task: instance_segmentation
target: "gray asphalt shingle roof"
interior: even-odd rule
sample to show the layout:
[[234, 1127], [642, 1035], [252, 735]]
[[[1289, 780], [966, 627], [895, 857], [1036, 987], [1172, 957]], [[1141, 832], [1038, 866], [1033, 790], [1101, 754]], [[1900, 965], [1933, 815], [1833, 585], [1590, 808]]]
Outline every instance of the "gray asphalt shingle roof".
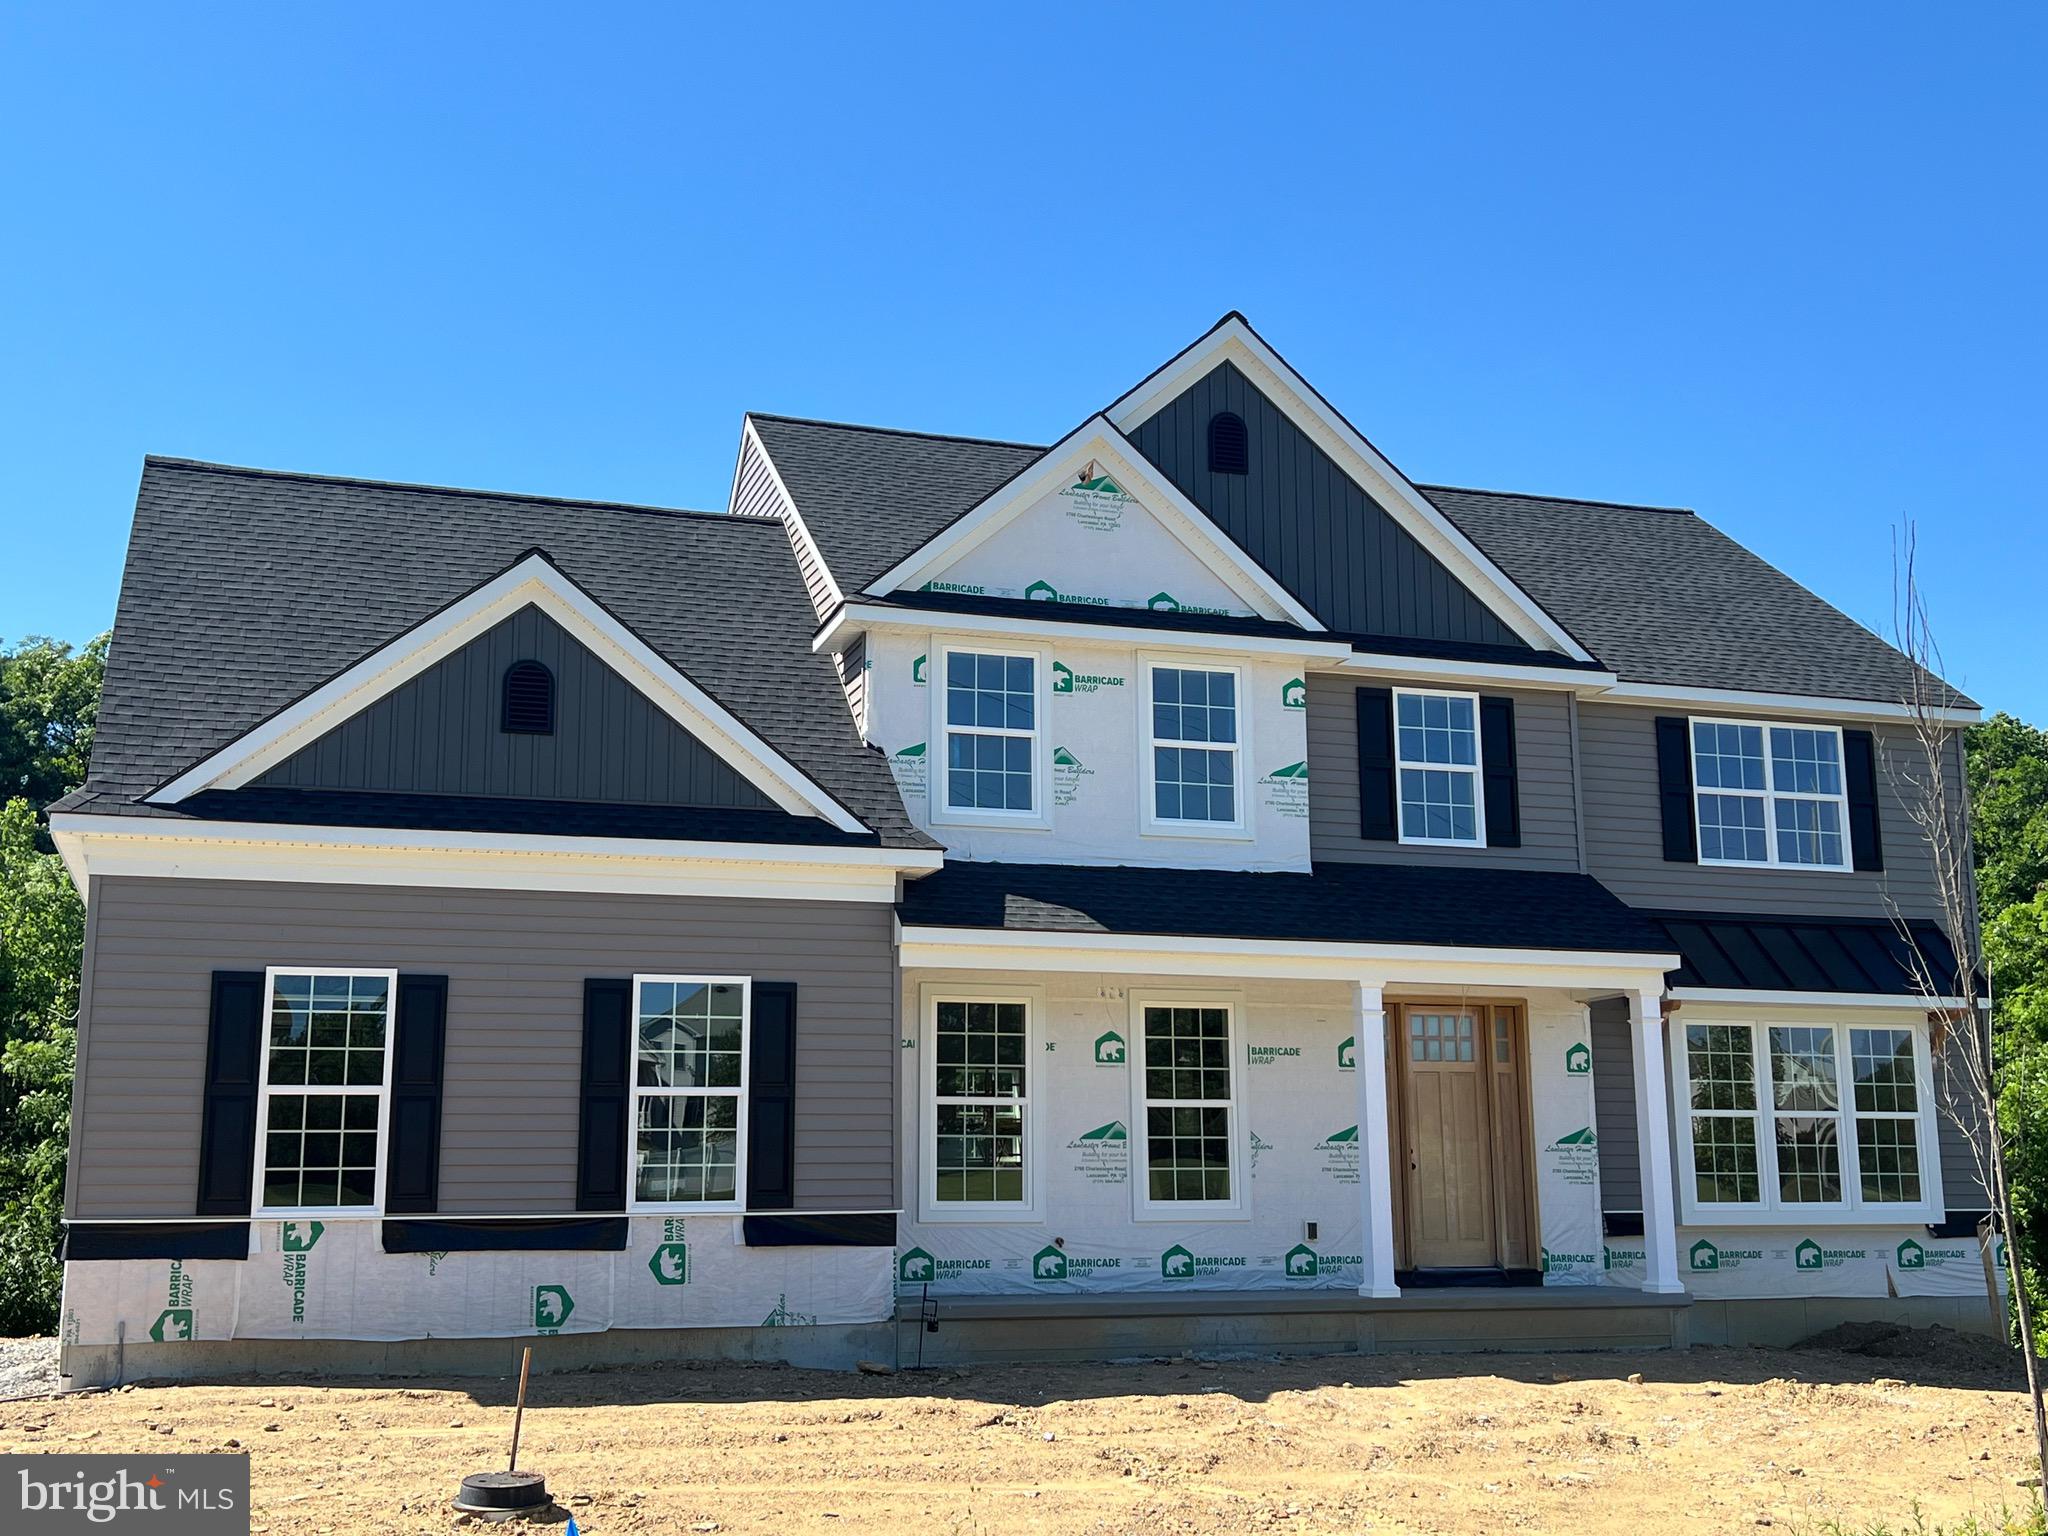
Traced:
[[[1626, 681], [1889, 701], [1900, 697], [1906, 662], [1888, 643], [1690, 511], [1425, 485], [1420, 489], [1516, 583], [1607, 667]], [[755, 427], [843, 592], [857, 593], [1043, 454], [1043, 447], [756, 415]]]
[[883, 757], [859, 741], [831, 658], [810, 651], [816, 620], [781, 524], [712, 514], [309, 476], [151, 457], [142, 477], [88, 783], [67, 808], [137, 812], [140, 798], [536, 549], [657, 652], [730, 710], [891, 846], [936, 847], [910, 823]]

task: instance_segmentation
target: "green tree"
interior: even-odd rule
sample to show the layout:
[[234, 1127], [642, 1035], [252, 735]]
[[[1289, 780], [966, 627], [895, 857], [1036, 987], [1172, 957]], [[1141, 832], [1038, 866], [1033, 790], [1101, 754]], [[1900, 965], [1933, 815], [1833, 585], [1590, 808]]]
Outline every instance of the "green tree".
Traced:
[[105, 665], [108, 637], [102, 636], [81, 649], [36, 636], [0, 653], [0, 884], [0, 1334], [49, 1331], [56, 1324], [61, 1287], [61, 1221], [84, 917], [83, 906], [60, 860], [49, 850], [44, 808], [85, 778]]

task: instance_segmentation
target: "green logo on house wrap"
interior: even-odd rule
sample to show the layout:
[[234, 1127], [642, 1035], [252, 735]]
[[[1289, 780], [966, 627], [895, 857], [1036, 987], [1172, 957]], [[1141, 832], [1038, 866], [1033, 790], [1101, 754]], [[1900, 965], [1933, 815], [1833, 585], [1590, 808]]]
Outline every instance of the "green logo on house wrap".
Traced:
[[1355, 1036], [1347, 1036], [1337, 1046], [1337, 1068], [1341, 1071], [1355, 1070]]
[[1896, 1264], [1901, 1269], [1923, 1269], [1926, 1265], [1926, 1251], [1923, 1246], [1913, 1239], [1908, 1238], [1900, 1243], [1896, 1250]]
[[1715, 1272], [1740, 1268], [1763, 1260], [1764, 1252], [1760, 1249], [1736, 1249], [1721, 1247], [1706, 1239], [1701, 1239], [1690, 1247], [1688, 1260], [1690, 1269], [1696, 1272]]
[[689, 1272], [687, 1243], [678, 1241], [663, 1243], [657, 1246], [650, 1257], [648, 1268], [656, 1282], [664, 1286], [680, 1286], [688, 1283]]
[[1134, 500], [1109, 474], [1096, 472], [1096, 466], [1092, 464], [1080, 473], [1076, 483], [1065, 488], [1060, 493], [1067, 503], [1068, 516], [1078, 525], [1092, 531], [1112, 533], [1120, 529], [1125, 508]]
[[1306, 1244], [1301, 1244], [1288, 1251], [1284, 1258], [1284, 1273], [1289, 1280], [1315, 1279], [1319, 1271], [1319, 1261], [1315, 1250]]
[[922, 794], [926, 791], [927, 771], [927, 743], [917, 742], [898, 749], [890, 758], [890, 766], [902, 792]]
[[1087, 1183], [1099, 1185], [1122, 1185], [1127, 1181], [1129, 1169], [1128, 1129], [1123, 1121], [1115, 1120], [1086, 1131], [1067, 1144], [1067, 1149], [1077, 1154], [1072, 1167]]
[[1049, 1245], [1035, 1253], [1032, 1262], [1032, 1278], [1036, 1281], [1065, 1281], [1068, 1277], [1068, 1259], [1064, 1252], [1056, 1246]]
[[1794, 1267], [1801, 1270], [1817, 1270], [1824, 1267], [1824, 1259], [1822, 1247], [1811, 1239], [1805, 1239], [1796, 1245], [1794, 1252]]
[[1093, 693], [1105, 688], [1121, 689], [1127, 686], [1127, 678], [1118, 675], [1077, 672], [1055, 658], [1052, 667], [1052, 692], [1057, 695]]
[[196, 1320], [193, 1277], [186, 1271], [182, 1260], [173, 1260], [169, 1268], [164, 1308], [149, 1331], [151, 1338], [159, 1342], [175, 1342], [193, 1339]]
[[1112, 1029], [1098, 1036], [1094, 1043], [1094, 1060], [1097, 1065], [1110, 1066], [1122, 1065], [1126, 1058], [1126, 1044], [1122, 1035]]
[[544, 1334], [558, 1333], [575, 1309], [574, 1299], [565, 1286], [557, 1284], [536, 1285], [533, 1294], [533, 1323], [536, 1330]]
[[1095, 776], [1095, 771], [1089, 768], [1065, 746], [1057, 746], [1053, 754], [1053, 802], [1056, 807], [1071, 805], [1076, 800], [1082, 780]]
[[1302, 760], [1275, 768], [1260, 779], [1266, 805], [1278, 815], [1295, 819], [1307, 818], [1309, 766]]
[[1306, 687], [1304, 679], [1298, 677], [1289, 680], [1282, 685], [1281, 700], [1284, 709], [1301, 710], [1306, 708]]
[[960, 1259], [940, 1259], [921, 1247], [914, 1247], [899, 1256], [898, 1281], [904, 1284], [921, 1284], [955, 1277], [962, 1272], [991, 1269], [991, 1261], [986, 1258]]
[[1253, 1066], [1265, 1066], [1284, 1059], [1298, 1059], [1302, 1053], [1298, 1046], [1261, 1045], [1247, 1043], [1247, 1063]]
[[1568, 1274], [1583, 1269], [1587, 1269], [1601, 1261], [1601, 1256], [1590, 1252], [1553, 1251], [1546, 1246], [1540, 1250], [1540, 1271], [1545, 1274]]
[[1807, 1237], [1794, 1246], [1791, 1257], [1795, 1269], [1801, 1271], [1816, 1271], [1837, 1267], [1849, 1262], [1866, 1260], [1870, 1254], [1867, 1249], [1827, 1249], [1815, 1240]]
[[1078, 758], [1072, 754], [1070, 750], [1062, 746], [1055, 749], [1053, 760], [1055, 767], [1080, 768], [1084, 766]]
[[279, 1244], [282, 1255], [281, 1279], [292, 1292], [291, 1319], [294, 1325], [301, 1326], [305, 1322], [309, 1276], [307, 1254], [319, 1240], [324, 1231], [324, 1224], [317, 1221], [293, 1220], [279, 1223]]
[[1926, 1245], [1908, 1237], [1898, 1245], [1895, 1251], [1896, 1268], [1917, 1270], [1943, 1268], [1949, 1264], [1979, 1263], [1980, 1256], [1964, 1246], [1944, 1247]]
[[1587, 1126], [1561, 1136], [1544, 1150], [1557, 1177], [1566, 1184], [1587, 1185], [1596, 1182], [1598, 1177], [1597, 1137], [1593, 1129]]
[[920, 653], [913, 661], [911, 667], [911, 676], [913, 683], [918, 686], [925, 686], [927, 679], [928, 656]]
[[1564, 1059], [1565, 1074], [1574, 1076], [1590, 1074], [1591, 1068], [1591, 1055], [1589, 1046], [1583, 1042], [1575, 1042], [1566, 1048]]
[[1042, 579], [1033, 582], [1024, 589], [1024, 597], [1028, 600], [1107, 607], [1114, 606], [1109, 598], [1061, 591], [1048, 581]]
[[988, 595], [985, 585], [932, 580], [923, 584], [921, 590], [929, 592], [981, 596]]
[[1357, 1126], [1353, 1125], [1332, 1132], [1315, 1145], [1315, 1149], [1321, 1161], [1322, 1173], [1339, 1184], [1357, 1184], [1359, 1175]]
[[280, 1223], [280, 1250], [287, 1253], [311, 1251], [325, 1230], [323, 1222], [294, 1220]]
[[1175, 1281], [1192, 1280], [1199, 1276], [1217, 1275], [1227, 1270], [1247, 1268], [1249, 1261], [1242, 1255], [1197, 1255], [1183, 1245], [1175, 1244], [1163, 1251], [1160, 1258], [1160, 1271], [1163, 1279]]
[[1602, 1258], [1603, 1269], [1610, 1271], [1641, 1268], [1644, 1256], [1642, 1250], [1622, 1248], [1618, 1249], [1612, 1246], [1603, 1245]]
[[1128, 1135], [1127, 1128], [1123, 1121], [1113, 1121], [1083, 1133], [1073, 1145], [1082, 1145], [1094, 1143], [1122, 1143], [1127, 1141]]

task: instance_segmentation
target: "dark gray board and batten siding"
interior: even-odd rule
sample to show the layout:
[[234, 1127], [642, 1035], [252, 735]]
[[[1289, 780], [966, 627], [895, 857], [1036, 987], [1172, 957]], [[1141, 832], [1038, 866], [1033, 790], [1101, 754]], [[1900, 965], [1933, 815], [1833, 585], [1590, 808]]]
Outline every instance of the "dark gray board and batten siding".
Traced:
[[[1882, 872], [1729, 867], [1667, 861], [1664, 856], [1655, 733], [1657, 716], [1683, 714], [1682, 710], [1581, 701], [1578, 712], [1588, 871], [1626, 902], [1643, 907], [1785, 915], [1889, 919], [1893, 903], [1908, 917], [1938, 917], [1940, 908], [1929, 850], [1916, 834], [1900, 796], [1921, 755], [1910, 731], [1901, 726], [1873, 725], [1878, 747], [1880, 828], [1885, 867]], [[1747, 717], [1755, 712], [1723, 710], [1720, 717]], [[1755, 718], [1800, 721], [1782, 713]]]
[[[373, 703], [258, 778], [259, 786], [755, 809], [774, 809], [767, 797], [550, 617], [529, 605]], [[500, 727], [501, 682], [508, 666], [527, 658], [547, 665], [554, 679], [554, 731], [550, 734], [505, 733]]]
[[743, 975], [798, 984], [796, 1154], [797, 1206], [818, 1211], [895, 1209], [895, 1076], [899, 1048], [891, 907], [884, 904], [111, 877], [95, 880], [68, 1213], [103, 1219], [191, 1216], [195, 1199], [212, 972], [282, 965], [383, 967], [449, 976], [440, 1179], [441, 1212], [523, 1214], [574, 1211], [584, 979], [650, 973]]
[[1359, 686], [1401, 687], [1399, 680], [1355, 674], [1312, 673], [1307, 677], [1311, 855], [1316, 860], [1433, 864], [1453, 862], [1578, 872], [1581, 866], [1573, 769], [1569, 695], [1553, 690], [1485, 690], [1513, 698], [1521, 839], [1519, 847], [1464, 848], [1410, 845], [1361, 837], [1358, 775], [1356, 690]]
[[[1140, 452], [1334, 632], [1527, 647], [1523, 641], [1357, 484], [1235, 366], [1226, 361], [1129, 433]], [[1212, 474], [1208, 467], [1208, 423], [1218, 411], [1233, 411], [1246, 423], [1248, 474]]]

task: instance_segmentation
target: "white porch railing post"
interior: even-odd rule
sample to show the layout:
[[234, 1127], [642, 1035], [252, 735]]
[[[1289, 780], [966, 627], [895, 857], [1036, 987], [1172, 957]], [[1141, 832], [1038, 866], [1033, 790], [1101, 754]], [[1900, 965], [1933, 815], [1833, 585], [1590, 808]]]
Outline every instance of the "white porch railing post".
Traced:
[[1377, 984], [1355, 983], [1354, 1069], [1358, 1119], [1357, 1136], [1365, 1266], [1358, 1294], [1371, 1298], [1399, 1297], [1396, 1281], [1392, 1202], [1393, 1167], [1388, 1105], [1386, 1021], [1382, 990]]
[[1678, 1273], [1670, 1105], [1667, 1077], [1666, 1028], [1663, 1017], [1661, 989], [1630, 993], [1634, 1098], [1638, 1141], [1645, 1252], [1643, 1291], [1675, 1295], [1685, 1289]]

